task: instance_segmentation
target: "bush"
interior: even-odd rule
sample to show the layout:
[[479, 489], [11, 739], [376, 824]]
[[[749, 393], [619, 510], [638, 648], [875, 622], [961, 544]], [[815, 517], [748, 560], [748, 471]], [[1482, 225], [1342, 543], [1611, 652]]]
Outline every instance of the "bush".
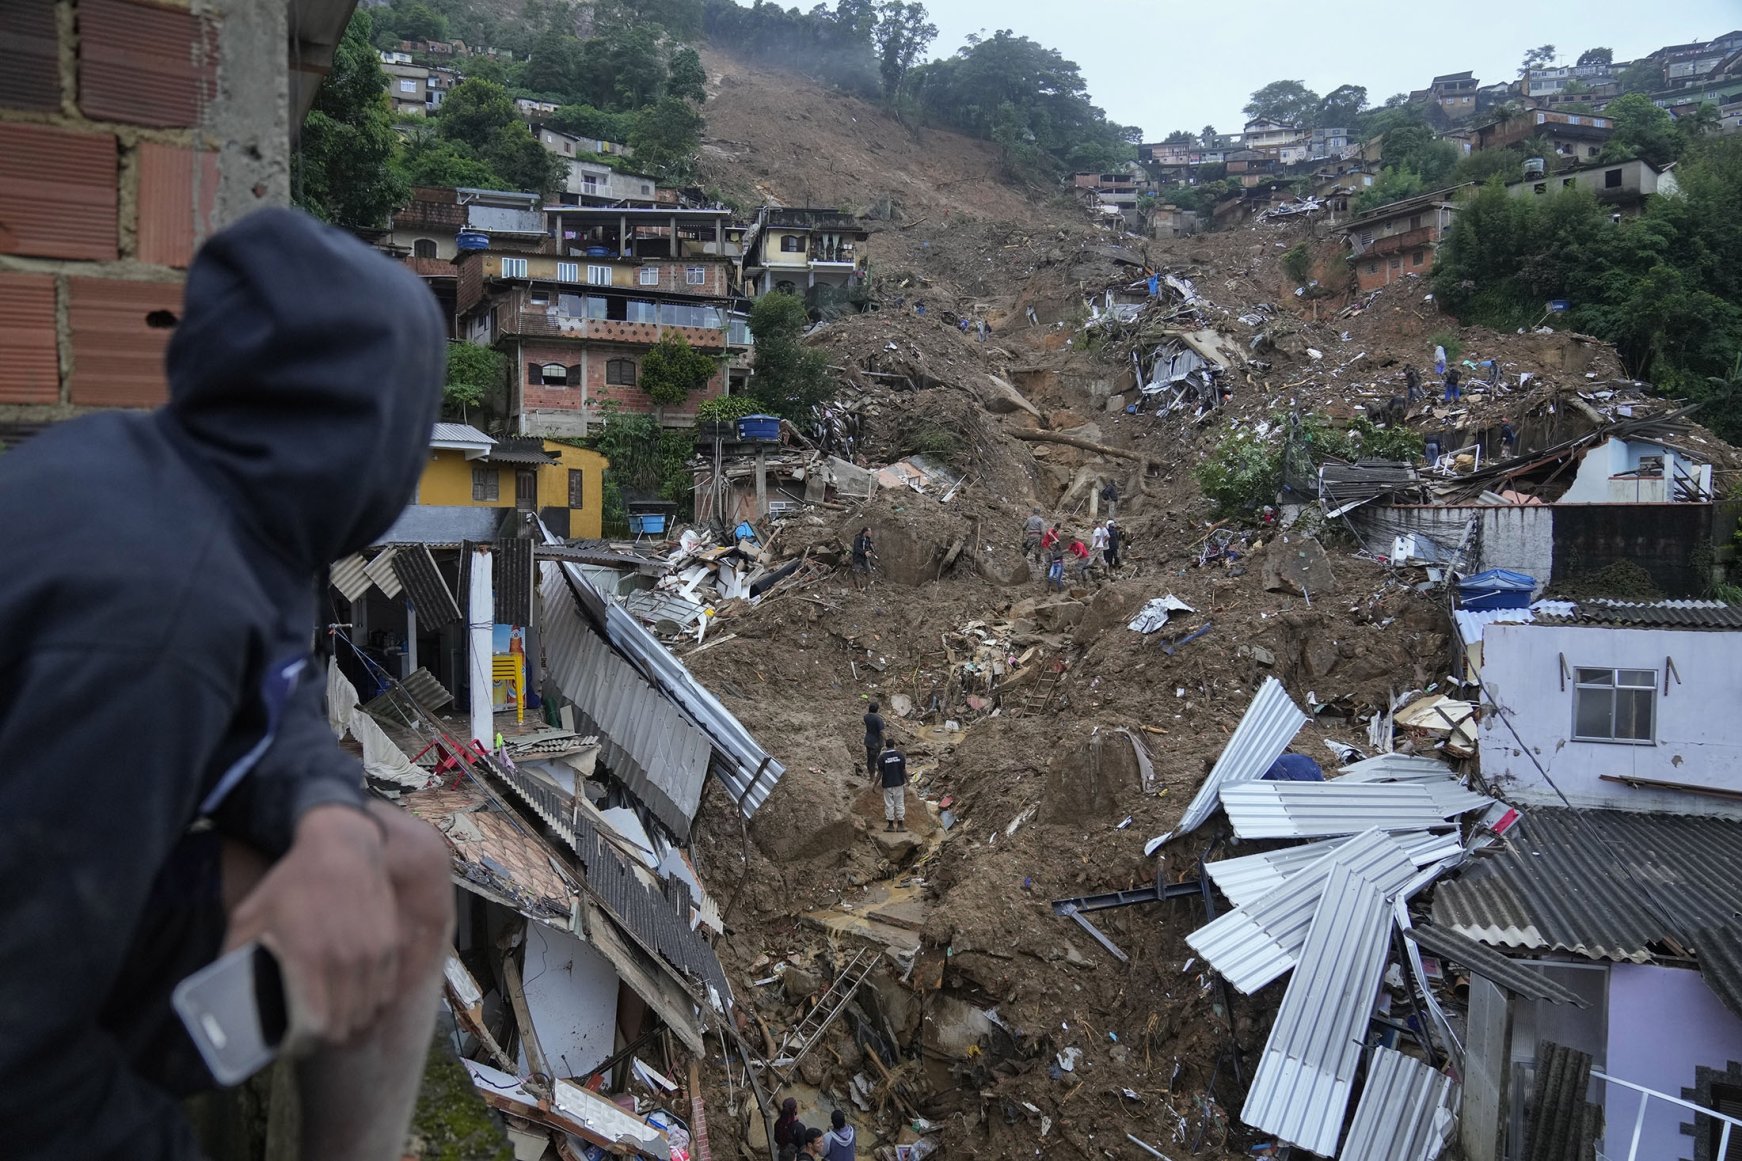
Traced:
[[1206, 498], [1212, 501], [1219, 516], [1254, 510], [1272, 502], [1281, 485], [1282, 469], [1282, 451], [1280, 446], [1268, 446], [1256, 438], [1241, 433], [1225, 437], [1207, 460], [1195, 469], [1195, 476]]
[[1457, 359], [1463, 353], [1464, 347], [1456, 332], [1448, 330], [1442, 330], [1429, 337], [1429, 345], [1443, 348], [1445, 352], [1448, 366]]
[[758, 398], [744, 394], [718, 396], [704, 401], [696, 409], [697, 424], [706, 423], [730, 422], [753, 414], [760, 414], [764, 405]]
[[904, 425], [899, 433], [898, 442], [902, 456], [922, 455], [932, 460], [960, 468], [968, 447], [959, 432], [934, 420], [922, 419]]
[[1298, 286], [1310, 281], [1314, 264], [1312, 253], [1304, 240], [1285, 252], [1282, 258], [1282, 265], [1285, 272]]

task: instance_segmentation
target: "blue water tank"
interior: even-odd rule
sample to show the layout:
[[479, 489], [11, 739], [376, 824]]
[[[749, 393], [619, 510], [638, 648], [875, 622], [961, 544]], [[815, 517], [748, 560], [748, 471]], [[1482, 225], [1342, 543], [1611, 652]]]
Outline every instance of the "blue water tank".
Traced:
[[757, 414], [743, 417], [737, 420], [737, 439], [742, 442], [778, 442], [780, 438], [780, 418], [770, 415]]
[[463, 252], [485, 250], [489, 248], [489, 235], [480, 231], [461, 231], [456, 236], [456, 243], [457, 249]]
[[602, 246], [590, 246], [585, 249], [585, 256], [589, 257], [606, 258], [612, 256], [611, 251], [608, 247]]

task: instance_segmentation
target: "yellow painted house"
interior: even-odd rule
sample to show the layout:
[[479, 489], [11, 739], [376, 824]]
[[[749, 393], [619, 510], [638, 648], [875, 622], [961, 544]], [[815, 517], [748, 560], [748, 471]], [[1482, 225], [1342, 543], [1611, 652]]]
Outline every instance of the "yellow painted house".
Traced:
[[602, 535], [603, 477], [609, 459], [597, 452], [537, 438], [494, 438], [468, 424], [436, 423], [430, 442], [430, 455], [420, 479], [414, 504], [423, 508], [489, 508], [537, 511], [553, 533], [571, 539], [596, 539]]

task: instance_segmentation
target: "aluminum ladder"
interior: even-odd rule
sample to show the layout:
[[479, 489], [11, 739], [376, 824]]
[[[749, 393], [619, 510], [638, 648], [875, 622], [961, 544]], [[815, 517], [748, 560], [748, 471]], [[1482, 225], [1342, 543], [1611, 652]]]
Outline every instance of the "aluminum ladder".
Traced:
[[790, 1078], [806, 1054], [819, 1043], [827, 1030], [849, 1004], [866, 978], [881, 962], [882, 950], [859, 949], [827, 990], [793, 1031], [783, 1039], [782, 1058], [777, 1071], [784, 1083], [790, 1083]]

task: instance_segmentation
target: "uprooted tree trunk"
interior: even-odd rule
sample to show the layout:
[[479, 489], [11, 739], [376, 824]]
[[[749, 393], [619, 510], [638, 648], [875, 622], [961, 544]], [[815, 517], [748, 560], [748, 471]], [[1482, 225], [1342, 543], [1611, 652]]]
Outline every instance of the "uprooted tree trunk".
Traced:
[[1097, 443], [1087, 440], [1051, 432], [1037, 431], [1014, 431], [1009, 433], [1015, 438], [1027, 442], [1054, 443], [1104, 455], [1147, 463], [1150, 459], [1141, 453]]

